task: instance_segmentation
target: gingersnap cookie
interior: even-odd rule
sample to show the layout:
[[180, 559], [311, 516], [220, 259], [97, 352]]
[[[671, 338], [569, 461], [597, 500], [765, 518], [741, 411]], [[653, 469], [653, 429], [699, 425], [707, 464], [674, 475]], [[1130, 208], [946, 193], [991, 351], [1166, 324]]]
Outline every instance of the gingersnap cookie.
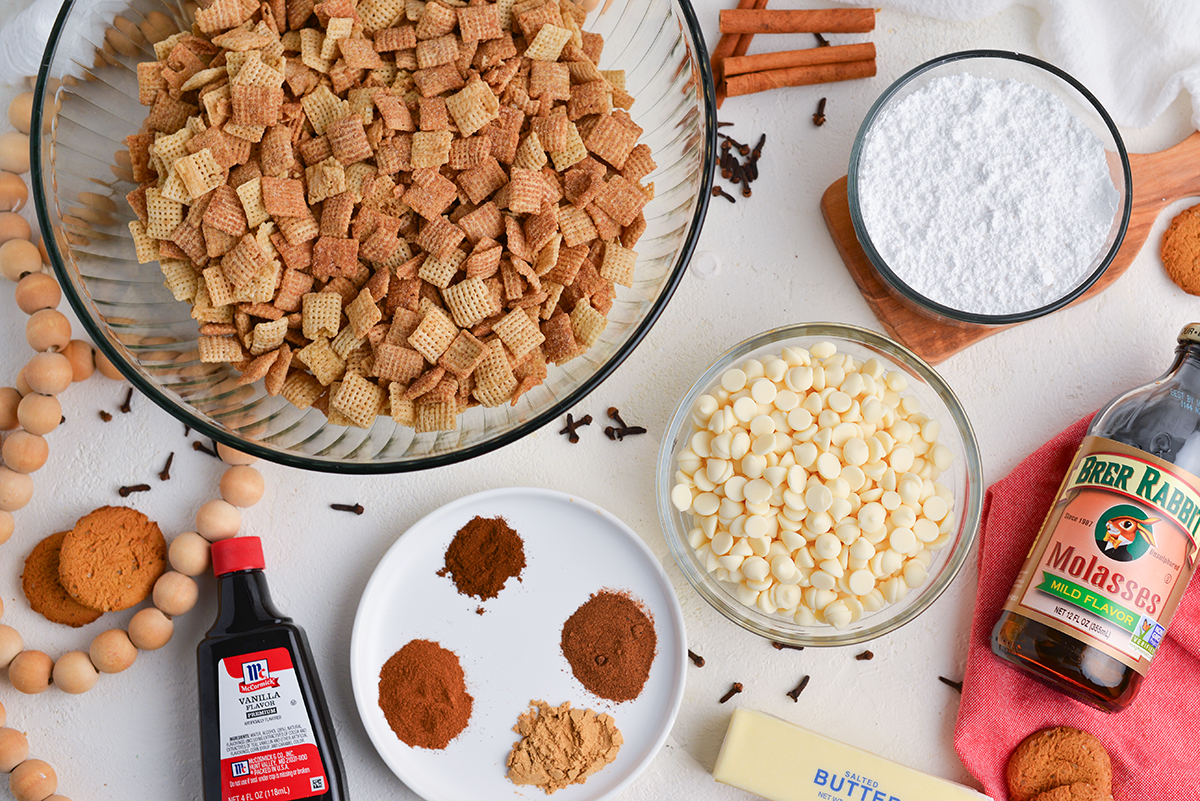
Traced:
[[[1056, 727], [1035, 732], [1019, 744], [1010, 757], [1007, 768], [1007, 781], [1012, 801], [1031, 801], [1052, 790], [1077, 784], [1087, 784], [1102, 792], [1101, 799], [1111, 795], [1112, 768], [1109, 756], [1099, 740], [1087, 732], [1067, 727]], [[1066, 795], [1053, 801], [1076, 800], [1076, 796]], [[1079, 801], [1090, 797], [1080, 794]]]
[[106, 506], [84, 515], [64, 538], [60, 553], [59, 576], [63, 586], [74, 599], [85, 605], [101, 611], [116, 611], [132, 607], [147, 597], [166, 566], [166, 544], [158, 525], [139, 512], [130, 508]]
[[1111, 801], [1112, 796], [1089, 783], [1076, 783], [1068, 785], [1063, 785], [1043, 793], [1035, 797], [1034, 801]]
[[59, 557], [61, 546], [67, 532], [59, 532], [45, 538], [37, 544], [26, 559], [24, 569], [21, 576], [23, 591], [33, 610], [41, 614], [52, 622], [79, 628], [99, 618], [103, 613], [78, 602], [67, 593], [59, 580]]
[[1175, 284], [1189, 294], [1200, 295], [1200, 204], [1185, 210], [1175, 217], [1164, 234], [1160, 248], [1160, 254], [1168, 275]]

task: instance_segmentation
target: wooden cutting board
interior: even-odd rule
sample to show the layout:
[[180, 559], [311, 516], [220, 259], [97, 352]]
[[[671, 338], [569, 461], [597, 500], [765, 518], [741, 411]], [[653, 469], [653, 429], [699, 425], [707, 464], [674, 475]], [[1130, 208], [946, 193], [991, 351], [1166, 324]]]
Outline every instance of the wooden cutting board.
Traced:
[[[835, 244], [856, 284], [887, 333], [929, 362], [935, 364], [968, 346], [1011, 326], [983, 326], [942, 322], [912, 309], [888, 288], [877, 275], [855, 235], [848, 205], [847, 178], [843, 177], [828, 188], [821, 201], [822, 212]], [[1100, 293], [1124, 273], [1143, 246], [1156, 219], [1164, 207], [1180, 199], [1200, 195], [1200, 132], [1195, 132], [1182, 142], [1168, 149], [1153, 154], [1129, 154], [1133, 189], [1131, 218], [1122, 244], [1105, 274], [1075, 302], [1080, 302]]]

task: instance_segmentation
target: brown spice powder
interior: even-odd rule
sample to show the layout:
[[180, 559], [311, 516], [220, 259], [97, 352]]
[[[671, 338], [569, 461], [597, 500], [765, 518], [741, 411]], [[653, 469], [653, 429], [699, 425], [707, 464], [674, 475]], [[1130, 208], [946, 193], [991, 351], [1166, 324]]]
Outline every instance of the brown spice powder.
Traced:
[[488, 518], [476, 516], [458, 531], [448, 547], [445, 556], [445, 566], [436, 574], [442, 576], [451, 575], [459, 593], [484, 600], [496, 597], [511, 576], [520, 581], [520, 573], [526, 565], [522, 539], [502, 517]]
[[616, 757], [624, 739], [611, 716], [588, 709], [572, 709], [568, 701], [555, 708], [542, 701], [530, 701], [530, 710], [521, 715], [513, 730], [523, 738], [514, 744], [507, 760], [508, 776], [514, 784], [539, 786], [547, 795], [572, 784], [583, 784], [587, 778], [612, 762]]
[[390, 726], [400, 740], [411, 746], [430, 749], [443, 749], [465, 729], [471, 715], [473, 699], [466, 691], [464, 675], [457, 656], [452, 652], [429, 640], [412, 640], [387, 660], [380, 671], [379, 704]]
[[603, 590], [595, 594], [572, 614], [562, 628], [561, 648], [575, 676], [589, 691], [602, 698], [618, 702], [632, 700], [641, 693], [656, 654], [657, 638], [652, 620], [640, 604], [624, 593]]

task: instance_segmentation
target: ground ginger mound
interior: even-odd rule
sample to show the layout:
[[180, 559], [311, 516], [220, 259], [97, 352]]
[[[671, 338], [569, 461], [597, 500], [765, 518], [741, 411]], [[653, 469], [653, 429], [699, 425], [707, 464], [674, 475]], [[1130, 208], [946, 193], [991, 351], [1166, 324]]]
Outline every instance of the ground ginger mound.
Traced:
[[521, 715], [513, 730], [523, 738], [514, 744], [507, 760], [508, 777], [516, 785], [535, 785], [548, 794], [573, 784], [583, 784], [590, 776], [614, 761], [624, 740], [611, 716], [588, 709], [572, 709], [568, 701], [555, 708], [540, 700], [533, 700], [529, 711]]

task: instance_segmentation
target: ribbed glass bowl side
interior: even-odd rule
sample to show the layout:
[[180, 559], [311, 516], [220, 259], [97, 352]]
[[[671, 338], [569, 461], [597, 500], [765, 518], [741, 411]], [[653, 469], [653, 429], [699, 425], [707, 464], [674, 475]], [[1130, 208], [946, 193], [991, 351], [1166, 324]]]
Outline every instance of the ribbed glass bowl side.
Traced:
[[[979, 528], [984, 488], [981, 462], [973, 429], [954, 392], [930, 366], [906, 348], [877, 333], [851, 325], [832, 323], [796, 324], [767, 331], [733, 346], [713, 362], [681, 399], [670, 420], [660, 446], [656, 471], [656, 494], [661, 525], [674, 560], [697, 593], [724, 617], [749, 631], [772, 640], [802, 646], [844, 646], [868, 641], [903, 626], [929, 607], [951, 583], [967, 559]], [[839, 630], [827, 625], [803, 626], [777, 614], [767, 614], [738, 600], [731, 584], [717, 580], [704, 566], [687, 540], [689, 532], [698, 525], [691, 513], [678, 511], [669, 498], [677, 469], [677, 457], [692, 437], [694, 408], [698, 398], [718, 385], [723, 372], [750, 359], [778, 356], [785, 346], [808, 348], [820, 341], [832, 341], [841, 353], [848, 353], [858, 360], [879, 359], [888, 371], [896, 370], [905, 375], [910, 387], [904, 392], [919, 397], [924, 412], [941, 423], [940, 442], [955, 454], [952, 466], [938, 478], [953, 492], [955, 521], [950, 543], [934, 553], [927, 581], [900, 600]]]
[[628, 356], [658, 317], [686, 269], [707, 208], [716, 144], [712, 81], [702, 37], [688, 0], [615, 0], [606, 14], [591, 14], [585, 27], [606, 37], [600, 68], [626, 70], [626, 88], [637, 100], [630, 114], [645, 131], [641, 140], [650, 146], [658, 168], [644, 180], [654, 183], [656, 196], [646, 209], [647, 230], [639, 242], [634, 286], [619, 288], [602, 338], [587, 353], [551, 370], [548, 379], [513, 406], [470, 409], [460, 417], [457, 431], [419, 434], [382, 416], [368, 430], [330, 425], [321, 411], [297, 409], [281, 397], [268, 396], [260, 383], [241, 387], [231, 366], [200, 363], [197, 348], [198, 330], [188, 303], [176, 301], [166, 287], [157, 263], [138, 265], [128, 223], [135, 218], [123, 197], [134, 188], [124, 137], [137, 132], [148, 110], [138, 102], [136, 64], [154, 58], [152, 45], [142, 42], [138, 55], [124, 56], [104, 44], [117, 13], [139, 26], [155, 10], [182, 24], [184, 17], [178, 4], [153, 0], [91, 4], [67, 0], [48, 45], [38, 85], [39, 98], [47, 92], [50, 77], [75, 76], [56, 90], [52, 129], [34, 142], [33, 193], [53, 264], [70, 303], [93, 340], [139, 390], [180, 420], [231, 446], [274, 461], [308, 469], [360, 473], [395, 472], [439, 466], [479, 455], [517, 439], [556, 417], [592, 390]]

